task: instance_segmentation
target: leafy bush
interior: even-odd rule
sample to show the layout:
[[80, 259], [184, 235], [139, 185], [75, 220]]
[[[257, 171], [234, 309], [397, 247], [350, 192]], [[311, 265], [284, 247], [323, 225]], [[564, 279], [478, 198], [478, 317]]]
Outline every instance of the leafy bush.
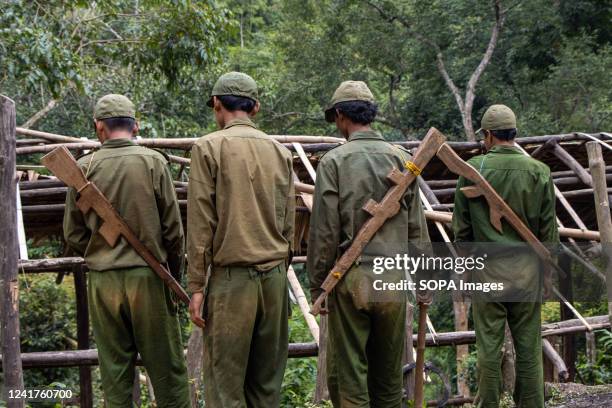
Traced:
[[580, 355], [576, 366], [579, 376], [586, 383], [590, 385], [599, 385], [612, 383], [612, 332], [608, 330], [599, 330], [595, 332], [597, 348], [597, 356], [595, 364], [591, 364], [584, 355]]
[[[61, 350], [71, 349], [70, 345], [74, 342], [76, 330], [75, 301], [64, 285], [56, 285], [53, 276], [45, 276], [28, 277], [20, 279], [20, 308], [21, 348], [22, 352]], [[52, 368], [48, 369], [33, 369], [24, 371], [25, 387], [37, 387], [46, 386], [54, 382], [66, 384], [68, 388], [76, 390], [78, 383], [78, 370], [67, 368]]]

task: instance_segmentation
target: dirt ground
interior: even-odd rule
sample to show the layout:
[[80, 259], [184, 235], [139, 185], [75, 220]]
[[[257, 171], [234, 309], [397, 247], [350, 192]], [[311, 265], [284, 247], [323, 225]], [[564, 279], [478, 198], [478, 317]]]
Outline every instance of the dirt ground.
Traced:
[[587, 386], [580, 384], [570, 383], [564, 384], [546, 384], [546, 392], [547, 398], [550, 397], [546, 402], [546, 408], [599, 408], [612, 407], [612, 384], [599, 386]]

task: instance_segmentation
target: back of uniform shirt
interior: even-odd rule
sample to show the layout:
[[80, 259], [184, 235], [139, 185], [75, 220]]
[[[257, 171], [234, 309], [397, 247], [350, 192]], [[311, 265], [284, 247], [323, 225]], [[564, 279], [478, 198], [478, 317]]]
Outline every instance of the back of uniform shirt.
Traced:
[[[183, 252], [183, 234], [179, 208], [167, 163], [161, 154], [153, 150], [138, 146], [127, 139], [107, 141], [99, 151], [81, 158], [79, 164], [90, 180], [96, 185], [139, 238], [161, 262], [166, 262], [167, 250]], [[120, 239], [114, 248], [110, 247], [98, 232], [102, 222], [99, 217], [93, 210], [83, 215], [75, 205], [76, 191], [70, 189], [67, 198], [67, 205], [64, 223], [65, 236], [69, 244], [84, 256], [90, 269], [99, 271], [146, 265], [146, 263], [127, 242], [124, 238]]]
[[292, 161], [290, 151], [256, 128], [249, 122], [232, 126], [201, 138], [192, 148], [188, 206], [188, 251], [190, 259], [190, 281], [199, 280], [207, 267], [212, 264], [219, 266], [238, 265], [256, 266], [264, 270], [276, 265], [286, 259], [292, 244], [294, 201]]

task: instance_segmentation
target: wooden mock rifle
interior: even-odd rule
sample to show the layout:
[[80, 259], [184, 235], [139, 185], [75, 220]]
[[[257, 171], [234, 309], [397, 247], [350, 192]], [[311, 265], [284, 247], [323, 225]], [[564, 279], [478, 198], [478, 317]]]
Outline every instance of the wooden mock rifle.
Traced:
[[[371, 198], [362, 208], [372, 216], [362, 226], [350, 246], [337, 261], [321, 286], [322, 292], [311, 308], [311, 314], [316, 315], [327, 309], [322, 307], [328, 295], [341, 279], [350, 269], [372, 238], [388, 219], [396, 215], [400, 208], [400, 202], [409, 186], [414, 182], [421, 171], [429, 162], [446, 140], [445, 136], [432, 126], [416, 151], [412, 160], [405, 163], [406, 170], [402, 171], [395, 168], [386, 176], [393, 185], [387, 192], [379, 204]], [[421, 406], [423, 399], [423, 384], [426, 320], [428, 303], [419, 301], [419, 322], [417, 346], [417, 355], [415, 371], [415, 406]], [[421, 401], [420, 405], [417, 405], [417, 401]]]
[[102, 224], [98, 231], [110, 247], [114, 247], [121, 235], [131, 246], [164, 282], [187, 306], [190, 301], [189, 296], [167, 269], [161, 264], [147, 247], [141, 242], [133, 231], [99, 189], [92, 182], [88, 181], [83, 172], [67, 148], [62, 145], [44, 156], [41, 161], [52, 173], [67, 185], [75, 189], [80, 195], [76, 202], [77, 207], [85, 214], [92, 210], [102, 219]]
[[[490, 222], [497, 231], [503, 232], [501, 220], [503, 217], [531, 247], [545, 263], [559, 270], [549, 251], [477, 170], [460, 158], [447, 143], [444, 135], [435, 128], [431, 128], [417, 150], [412, 161], [406, 163], [407, 170], [402, 172], [395, 168], [386, 176], [394, 185], [389, 189], [380, 203], [370, 200], [362, 208], [372, 216], [364, 224], [349, 247], [338, 260], [321, 286], [323, 290], [311, 308], [311, 313], [316, 315], [325, 310], [323, 305], [328, 295], [355, 262], [371, 239], [387, 220], [397, 214], [400, 207], [399, 202], [407, 189], [435, 154], [451, 171], [473, 182], [475, 184], [460, 189], [468, 198], [484, 197], [490, 209]], [[417, 354], [415, 372], [415, 406], [422, 406], [424, 397], [423, 384], [427, 304], [419, 301], [419, 325], [417, 337]], [[549, 277], [550, 270], [546, 268], [545, 282], [550, 282]], [[582, 317], [583, 323], [590, 327]]]
[[384, 224], [390, 218], [396, 215], [400, 208], [400, 202], [408, 188], [420, 173], [421, 169], [426, 166], [446, 140], [445, 136], [432, 126], [415, 153], [412, 161], [406, 162], [406, 170], [402, 171], [395, 168], [387, 175], [387, 179], [393, 184], [379, 203], [371, 199], [361, 208], [372, 216], [362, 225], [349, 247], [336, 262], [334, 266], [320, 287], [323, 291], [316, 300], [311, 309], [311, 314], [316, 315], [326, 310], [324, 303], [332, 290], [349, 270], [375, 234]]

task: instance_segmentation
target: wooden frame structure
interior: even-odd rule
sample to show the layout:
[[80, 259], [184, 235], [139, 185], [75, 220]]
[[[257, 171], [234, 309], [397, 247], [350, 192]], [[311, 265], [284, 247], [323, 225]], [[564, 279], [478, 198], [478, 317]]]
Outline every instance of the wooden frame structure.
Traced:
[[[562, 237], [580, 257], [584, 255], [575, 242], [595, 242], [600, 240], [598, 220], [593, 198], [595, 189], [600, 201], [612, 192], [605, 184], [612, 182], [612, 167], [604, 164], [612, 161], [612, 136], [607, 133], [590, 134], [572, 133], [568, 134], [525, 137], [517, 139], [517, 143], [525, 152], [543, 161], [551, 167], [553, 180], [557, 189], [558, 220]], [[13, 105], [12, 121], [3, 99], [0, 123], [0, 161], [2, 182], [0, 194], [5, 198], [11, 187], [7, 175], [17, 171], [24, 224], [29, 237], [61, 236], [61, 226], [67, 187], [60, 181], [44, 174], [43, 166], [19, 165], [20, 159], [36, 160], [61, 144], [75, 153], [100, 146], [96, 141], [15, 127]], [[16, 252], [14, 257], [4, 258], [1, 271], [4, 290], [8, 288], [6, 278], [15, 283], [17, 270], [25, 274], [57, 273], [59, 282], [66, 272], [74, 275], [77, 309], [77, 350], [19, 353], [18, 344], [5, 340], [19, 331], [14, 317], [6, 313], [6, 297], [2, 314], [3, 344], [2, 362], [5, 372], [15, 375], [17, 382], [22, 368], [57, 367], [78, 367], [80, 375], [80, 406], [93, 406], [90, 366], [97, 364], [97, 351], [89, 348], [89, 328], [86, 286], [86, 268], [82, 258], [75, 257], [18, 261]], [[316, 166], [322, 154], [345, 141], [339, 138], [319, 136], [281, 136], [272, 136], [294, 154], [294, 166], [296, 177], [296, 256], [293, 261], [294, 266], [305, 262], [309, 214], [312, 208], [312, 197]], [[573, 380], [575, 355], [573, 336], [586, 330], [610, 327], [609, 316], [587, 317], [588, 326], [577, 319], [570, 319], [572, 312], [561, 305], [562, 322], [543, 325], [544, 351], [548, 365], [548, 380]], [[450, 242], [449, 224], [452, 213], [452, 202], [457, 179], [438, 159], [433, 158], [418, 180], [433, 242]], [[319, 370], [315, 400], [326, 397], [324, 378], [325, 325], [308, 314], [310, 305], [294, 269], [290, 268], [288, 274], [291, 292], [304, 316], [313, 338], [313, 342], [290, 344], [289, 357], [309, 357], [319, 355]], [[165, 150], [172, 164], [178, 166], [178, 178], [175, 185], [182, 213], [186, 215], [187, 184], [184, 179], [189, 162], [188, 153], [196, 138], [138, 139], [139, 144]], [[456, 331], [426, 336], [427, 347], [450, 346], [457, 347], [458, 368], [467, 354], [467, 345], [475, 343], [475, 334], [467, 328], [467, 307], [454, 307]], [[484, 151], [480, 142], [448, 142], [454, 151], [465, 160]], [[591, 175], [586, 148], [586, 142], [600, 146], [601, 158], [595, 174]], [[572, 301], [572, 284], [560, 287], [563, 295]], [[419, 146], [419, 141], [395, 142], [411, 150]], [[11, 144], [18, 161], [4, 159]], [[415, 335], [407, 347], [407, 360], [411, 360], [412, 348], [416, 341]], [[12, 235], [0, 235], [0, 246], [6, 245]], [[457, 386], [465, 395], [466, 383]], [[7, 216], [5, 209], [0, 216]]]

